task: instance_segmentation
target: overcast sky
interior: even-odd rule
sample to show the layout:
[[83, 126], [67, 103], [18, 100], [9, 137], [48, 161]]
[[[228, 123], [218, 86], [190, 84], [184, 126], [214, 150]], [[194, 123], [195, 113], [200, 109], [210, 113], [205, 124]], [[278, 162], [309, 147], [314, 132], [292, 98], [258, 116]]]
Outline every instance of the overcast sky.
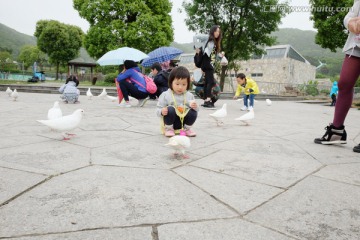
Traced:
[[[63, 23], [70, 24], [78, 26], [86, 33], [89, 27], [89, 25], [86, 20], [82, 19], [72, 5], [73, 1], [71, 0], [0, 0], [0, 23], [1, 23], [19, 32], [33, 36], [35, 29], [37, 20], [57, 20]], [[182, 0], [170, 0], [173, 4], [172, 15], [174, 31], [174, 41], [180, 43], [188, 43], [192, 41], [192, 37], [194, 33], [188, 31], [184, 21], [186, 16], [185, 12], [179, 13], [178, 10], [181, 6]], [[309, 20], [310, 12], [306, 11], [301, 12], [294, 12], [282, 19], [282, 24], [278, 27], [283, 28], [296, 28], [304, 30], [313, 30], [313, 23]], [[309, 6], [308, 0], [289, 0], [291, 6]]]

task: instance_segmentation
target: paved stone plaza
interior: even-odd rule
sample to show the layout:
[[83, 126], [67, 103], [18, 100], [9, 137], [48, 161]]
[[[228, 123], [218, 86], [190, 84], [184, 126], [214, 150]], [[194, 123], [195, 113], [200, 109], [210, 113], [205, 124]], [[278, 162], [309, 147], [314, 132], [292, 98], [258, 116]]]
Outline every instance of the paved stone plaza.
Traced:
[[47, 119], [47, 111], [60, 96], [56, 94], [21, 93], [16, 103], [0, 91], [0, 239], [33, 240], [93, 239], [100, 240], [269, 240], [312, 239], [355, 240], [360, 239], [360, 154], [352, 152], [353, 146], [360, 142], [360, 111], [352, 108], [345, 124], [348, 135], [348, 144], [339, 146], [325, 146], [313, 144], [313, 138], [324, 135], [324, 128], [332, 119], [334, 108], [320, 104], [312, 104], [292, 102], [273, 102], [272, 107], [259, 100], [255, 105], [255, 118], [248, 127], [233, 119], [245, 113], [239, 110], [243, 102], [231, 100], [220, 100], [216, 106], [228, 103], [228, 115], [223, 126], [218, 127], [208, 115], [214, 110], [201, 109], [198, 119], [193, 128], [199, 136], [191, 139], [191, 147], [188, 152], [190, 159], [174, 159], [173, 150], [164, 145], [169, 140], [160, 134], [160, 120], [155, 114], [156, 101], [148, 101], [143, 108], [136, 107], [138, 101], [132, 100], [133, 108], [120, 108], [114, 101], [97, 99], [89, 100], [82, 95], [79, 104], [60, 104], [63, 114], [67, 115], [79, 108], [85, 109], [85, 115], [78, 129], [74, 131], [77, 136], [68, 141], [62, 141], [60, 133], [52, 132], [35, 120]]

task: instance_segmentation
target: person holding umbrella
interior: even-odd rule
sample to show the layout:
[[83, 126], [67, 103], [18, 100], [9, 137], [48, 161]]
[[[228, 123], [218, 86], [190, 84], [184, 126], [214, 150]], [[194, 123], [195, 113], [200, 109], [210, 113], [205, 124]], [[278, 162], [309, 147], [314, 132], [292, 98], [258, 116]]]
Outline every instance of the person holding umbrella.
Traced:
[[147, 86], [145, 80], [140, 71], [140, 69], [134, 61], [130, 60], [125, 60], [124, 62], [123, 71], [118, 75], [117, 79], [125, 101], [125, 107], [131, 107], [129, 100], [129, 95], [139, 100], [138, 106], [142, 108], [148, 99], [149, 94], [143, 86]]

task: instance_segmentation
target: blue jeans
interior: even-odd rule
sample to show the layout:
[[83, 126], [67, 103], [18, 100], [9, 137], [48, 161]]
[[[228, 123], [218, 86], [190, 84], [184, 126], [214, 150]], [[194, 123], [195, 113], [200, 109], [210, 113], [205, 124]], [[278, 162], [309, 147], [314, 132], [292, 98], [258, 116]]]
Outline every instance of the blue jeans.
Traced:
[[248, 107], [248, 99], [250, 99], [250, 106], [252, 107], [254, 106], [254, 102], [255, 94], [251, 94], [247, 95], [245, 93], [243, 98], [244, 106]]

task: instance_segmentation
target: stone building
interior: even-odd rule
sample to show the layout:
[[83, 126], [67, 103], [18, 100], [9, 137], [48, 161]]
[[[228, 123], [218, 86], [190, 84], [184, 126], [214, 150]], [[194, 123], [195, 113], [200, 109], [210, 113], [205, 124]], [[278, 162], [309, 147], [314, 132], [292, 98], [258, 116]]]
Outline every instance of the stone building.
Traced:
[[[311, 65], [307, 60], [290, 45], [275, 45], [277, 46], [266, 47], [265, 49], [266, 53], [256, 59], [252, 59], [245, 61], [240, 61], [240, 69], [239, 71], [252, 78], [258, 83], [260, 91], [263, 93], [274, 94], [281, 94], [288, 93], [292, 94], [297, 93], [299, 85], [308, 83], [311, 80], [315, 80], [316, 72], [316, 67]], [[236, 87], [236, 81], [234, 77], [232, 77], [233, 83]]]

